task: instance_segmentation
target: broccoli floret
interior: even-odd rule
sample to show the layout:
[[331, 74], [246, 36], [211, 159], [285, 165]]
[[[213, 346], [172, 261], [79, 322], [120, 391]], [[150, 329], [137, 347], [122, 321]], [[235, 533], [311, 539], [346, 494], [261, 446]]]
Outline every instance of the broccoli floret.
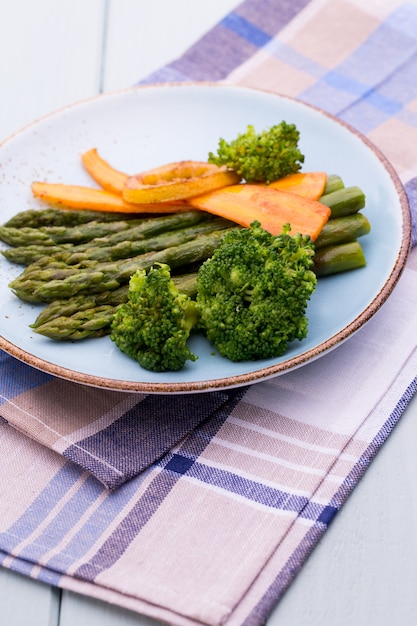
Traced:
[[198, 271], [197, 280], [197, 302], [200, 312], [200, 324], [209, 339], [223, 356], [235, 361], [277, 357], [285, 352], [290, 341], [305, 339], [308, 324], [306, 314], [307, 303], [316, 286], [316, 277], [312, 270], [314, 249], [313, 243], [308, 236], [288, 234], [290, 226], [286, 225], [280, 235], [274, 236], [262, 228], [258, 222], [254, 222], [249, 229], [240, 229], [226, 234], [220, 246], [209, 260], [205, 261]]
[[181, 370], [187, 360], [195, 361], [197, 358], [186, 344], [190, 334], [198, 319], [196, 303], [188, 296], [180, 292], [173, 282], [168, 265], [157, 264], [147, 272], [143, 270], [137, 270], [130, 280], [127, 302], [119, 306], [113, 318], [110, 337], [122, 351], [137, 361], [145, 369], [157, 372]]
[[298, 148], [299, 132], [294, 124], [288, 124], [284, 121], [271, 127], [257, 134], [253, 126], [248, 124], [246, 132], [239, 135], [229, 143], [221, 137], [219, 141], [217, 154], [209, 152], [208, 161], [219, 166], [225, 166], [233, 170], [248, 182], [262, 182], [269, 183], [289, 174], [297, 172], [304, 161], [304, 156]]

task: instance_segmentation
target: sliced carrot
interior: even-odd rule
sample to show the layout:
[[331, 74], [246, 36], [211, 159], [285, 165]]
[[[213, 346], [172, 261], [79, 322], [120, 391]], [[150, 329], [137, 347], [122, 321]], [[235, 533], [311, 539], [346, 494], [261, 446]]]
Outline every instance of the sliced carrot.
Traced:
[[269, 184], [270, 187], [294, 193], [310, 199], [317, 200], [322, 196], [326, 184], [327, 176], [326, 172], [298, 172], [284, 177]]
[[264, 229], [275, 235], [280, 234], [284, 225], [290, 223], [292, 234], [299, 233], [310, 236], [314, 242], [331, 214], [329, 208], [315, 200], [311, 200], [290, 192], [283, 191], [267, 186], [262, 186], [254, 184], [241, 184], [227, 187], [189, 200], [189, 204], [195, 208], [209, 212], [233, 221], [245, 227], [249, 227], [252, 222], [258, 221]]
[[125, 183], [122, 195], [127, 202], [140, 203], [155, 203], [185, 199], [198, 195], [239, 182], [240, 178], [235, 172], [206, 162], [194, 161], [179, 161], [161, 166], [129, 177]]
[[132, 204], [125, 202], [121, 196], [104, 190], [74, 185], [48, 183], [46, 182], [33, 182], [32, 187], [33, 195], [45, 201], [70, 208], [115, 212], [130, 213], [171, 213], [189, 210], [189, 206], [184, 203], [180, 204]]
[[104, 189], [121, 195], [125, 181], [128, 177], [128, 175], [115, 169], [99, 155], [96, 148], [92, 148], [82, 154], [81, 158], [84, 167], [93, 179], [96, 182]]

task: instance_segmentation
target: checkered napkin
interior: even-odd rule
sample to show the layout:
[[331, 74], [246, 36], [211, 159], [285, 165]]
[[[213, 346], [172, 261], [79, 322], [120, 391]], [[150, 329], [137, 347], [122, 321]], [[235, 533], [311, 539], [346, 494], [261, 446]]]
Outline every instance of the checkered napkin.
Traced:
[[[0, 561], [3, 565], [49, 583], [113, 603], [180, 626], [203, 624], [215, 626], [262, 625], [388, 436], [417, 389], [417, 251], [415, 247], [393, 295], [361, 330], [338, 348], [299, 369], [249, 387], [193, 397], [145, 397], [87, 389], [43, 375], [3, 355], [1, 364], [0, 483]], [[202, 80], [217, 80], [275, 90], [324, 108], [362, 131], [386, 154], [404, 182], [412, 210], [417, 211], [417, 8], [412, 3], [347, 0], [247, 0], [180, 58], [150, 77], [148, 82]]]

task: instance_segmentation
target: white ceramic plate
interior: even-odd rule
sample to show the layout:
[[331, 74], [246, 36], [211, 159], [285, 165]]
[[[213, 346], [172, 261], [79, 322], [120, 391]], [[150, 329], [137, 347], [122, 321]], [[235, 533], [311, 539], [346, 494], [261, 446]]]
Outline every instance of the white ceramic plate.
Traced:
[[190, 346], [200, 358], [178, 372], [161, 374], [146, 371], [118, 350], [108, 337], [77, 342], [57, 342], [36, 334], [29, 327], [42, 307], [21, 303], [10, 291], [7, 284], [23, 270], [2, 258], [0, 262], [0, 346], [15, 357], [37, 368], [66, 379], [93, 386], [119, 390], [159, 393], [183, 393], [238, 386], [263, 380], [301, 366], [343, 342], [369, 320], [391, 293], [404, 266], [409, 248], [411, 227], [407, 200], [396, 174], [380, 153], [358, 133], [326, 114], [296, 101], [267, 92], [237, 87], [208, 84], [172, 84], [137, 88], [101, 96], [54, 113], [22, 130], [4, 143], [0, 148], [1, 176], [0, 214], [2, 223], [19, 211], [40, 206], [31, 196], [30, 185], [33, 180], [92, 185], [81, 165], [80, 154], [93, 147], [117, 169], [133, 173], [169, 162], [187, 159], [206, 160], [209, 151], [215, 151], [220, 136], [231, 140], [251, 123], [259, 131], [283, 120], [296, 124], [301, 134], [300, 147], [305, 156], [304, 170], [320, 170], [341, 175], [346, 185], [359, 185], [367, 195], [366, 214], [372, 225], [372, 232], [361, 240], [368, 263], [364, 269], [321, 279], [308, 307], [309, 329], [307, 339], [292, 343], [284, 357], [253, 362], [233, 363], [214, 354], [212, 346], [202, 337], [193, 337]]

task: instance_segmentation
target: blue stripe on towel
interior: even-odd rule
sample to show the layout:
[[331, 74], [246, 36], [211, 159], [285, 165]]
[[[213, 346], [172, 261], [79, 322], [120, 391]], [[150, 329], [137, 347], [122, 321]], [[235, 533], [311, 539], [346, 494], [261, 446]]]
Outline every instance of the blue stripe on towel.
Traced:
[[69, 463], [64, 465], [26, 510], [24, 514], [5, 532], [0, 534], [0, 549], [12, 553], [17, 545], [23, 541], [28, 540], [31, 535], [40, 526], [72, 488], [81, 477], [82, 471], [75, 466]]
[[0, 350], [0, 387], [1, 391], [0, 400], [0, 406], [6, 402], [31, 389], [46, 383], [54, 377], [50, 375], [42, 372], [37, 369], [31, 367]]
[[227, 401], [228, 397], [227, 393], [214, 392], [205, 394], [165, 395], [150, 395], [112, 424], [95, 434], [72, 445], [62, 453], [65, 457], [89, 470], [110, 489], [114, 489], [127, 480], [142, 471], [157, 460]]
[[221, 21], [221, 25], [243, 38], [254, 46], [259, 48], [264, 46], [271, 40], [271, 36], [248, 21], [235, 13], [230, 13]]

